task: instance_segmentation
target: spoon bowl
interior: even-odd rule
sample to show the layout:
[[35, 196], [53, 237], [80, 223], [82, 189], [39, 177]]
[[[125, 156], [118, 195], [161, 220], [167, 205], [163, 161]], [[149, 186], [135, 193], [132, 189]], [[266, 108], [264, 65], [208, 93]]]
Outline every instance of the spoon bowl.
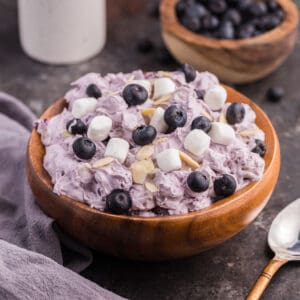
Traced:
[[260, 298], [270, 281], [280, 267], [289, 261], [295, 261], [300, 260], [300, 240], [299, 236], [300, 232], [300, 198], [299, 198], [288, 205], [276, 216], [271, 225], [268, 236], [268, 244], [275, 254], [275, 256], [268, 264], [265, 268], [247, 296], [246, 300], [255, 300]]

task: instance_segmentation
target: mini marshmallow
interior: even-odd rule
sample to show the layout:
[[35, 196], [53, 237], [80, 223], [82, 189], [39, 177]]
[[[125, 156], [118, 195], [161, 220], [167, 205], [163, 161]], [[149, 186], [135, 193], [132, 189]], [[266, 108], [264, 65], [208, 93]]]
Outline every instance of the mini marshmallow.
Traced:
[[213, 110], [221, 110], [224, 105], [226, 101], [227, 97], [227, 91], [220, 85], [216, 85], [208, 90], [205, 95], [204, 98], [205, 103]]
[[112, 127], [112, 121], [109, 117], [102, 115], [104, 116], [96, 116], [96, 117], [92, 119], [88, 128], [87, 135], [88, 137], [94, 141], [102, 141], [106, 139], [107, 138]]
[[142, 86], [147, 90], [148, 94], [149, 98], [150, 97], [152, 90], [152, 85], [150, 81], [148, 80], [134, 80], [130, 81], [127, 85], [132, 84], [136, 84]]
[[166, 123], [164, 119], [165, 110], [163, 108], [159, 107], [155, 110], [155, 112], [152, 117], [150, 123], [150, 125], [154, 126], [156, 128], [157, 132], [161, 133], [165, 133], [168, 129], [168, 125]]
[[81, 118], [90, 113], [91, 113], [95, 112], [97, 103], [97, 100], [94, 98], [80, 98], [73, 103], [72, 110], [72, 115], [76, 118]]
[[231, 144], [235, 139], [235, 133], [233, 129], [230, 125], [224, 123], [218, 122], [213, 122], [212, 125], [211, 129], [208, 134], [213, 142], [218, 144], [227, 145]]
[[184, 143], [184, 148], [196, 156], [201, 156], [209, 147], [211, 138], [202, 130], [198, 129], [193, 129], [186, 137]]
[[180, 154], [179, 150], [173, 148], [169, 148], [161, 152], [157, 155], [156, 159], [158, 166], [162, 171], [167, 172], [173, 171], [176, 170], [181, 169], [182, 165], [182, 162], [180, 158]]
[[174, 81], [169, 78], [165, 77], [161, 78], [159, 78], [154, 80], [154, 93], [153, 98], [156, 99], [163, 96], [173, 93], [176, 89], [176, 85], [175, 85]]
[[120, 163], [124, 163], [124, 162], [126, 159], [129, 149], [129, 144], [126, 140], [119, 138], [111, 138], [108, 143], [106, 148], [104, 156], [107, 157], [112, 157], [118, 159]]

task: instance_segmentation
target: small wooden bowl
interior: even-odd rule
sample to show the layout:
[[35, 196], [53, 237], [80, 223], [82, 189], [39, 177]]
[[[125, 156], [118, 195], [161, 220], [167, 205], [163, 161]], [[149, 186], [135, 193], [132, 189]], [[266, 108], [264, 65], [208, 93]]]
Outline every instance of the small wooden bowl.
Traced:
[[[30, 184], [37, 202], [43, 211], [51, 217], [55, 219], [62, 229], [73, 237], [89, 247], [114, 256], [136, 260], [143, 260], [154, 261], [172, 259], [194, 255], [220, 244], [240, 231], [256, 217], [265, 206], [276, 184], [280, 167], [280, 151], [278, 139], [275, 130], [265, 113], [256, 105], [243, 95], [226, 86], [229, 102], [238, 101], [249, 104], [257, 114], [257, 125], [264, 130], [266, 137], [267, 152], [265, 158], [266, 165], [263, 177], [260, 181], [252, 183], [232, 196], [214, 203], [209, 207], [199, 211], [177, 216], [153, 217], [149, 218], [114, 215], [90, 208], [89, 206], [65, 196], [58, 196], [53, 192], [50, 177], [43, 167], [43, 159], [45, 152], [40, 136], [34, 128], [30, 138], [27, 157], [27, 172]], [[41, 118], [49, 118], [60, 113], [66, 105], [65, 99], [60, 99], [47, 109]]]
[[162, 0], [161, 7], [161, 18], [162, 32], [166, 45], [175, 58], [182, 63], [189, 63], [199, 70], [207, 70], [217, 75], [220, 80], [224, 82], [237, 83], [245, 83], [254, 81], [264, 77], [269, 74], [281, 65], [292, 51], [296, 43], [298, 26], [298, 9], [292, 0], [276, 0], [282, 7], [286, 15], [285, 20], [276, 28], [264, 34], [251, 38], [236, 40], [225, 40], [208, 38], [190, 31], [180, 24], [175, 13], [175, 6], [178, 0]]

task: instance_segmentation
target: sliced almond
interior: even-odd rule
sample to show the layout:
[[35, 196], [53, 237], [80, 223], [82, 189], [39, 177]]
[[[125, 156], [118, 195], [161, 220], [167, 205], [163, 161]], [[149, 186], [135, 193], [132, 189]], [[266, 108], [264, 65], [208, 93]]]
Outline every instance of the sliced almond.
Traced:
[[147, 145], [142, 147], [141, 147], [137, 153], [136, 155], [136, 159], [140, 161], [143, 160], [145, 160], [149, 158], [153, 155], [154, 151], [154, 149], [153, 145]]
[[172, 95], [173, 94], [169, 94], [165, 95], [159, 98], [158, 97], [154, 103], [155, 106], [158, 106], [164, 103], [169, 101], [171, 99]]
[[168, 141], [168, 138], [166, 137], [162, 137], [157, 139], [152, 143], [154, 144], [158, 144]]
[[133, 180], [135, 183], [142, 184], [144, 183], [147, 177], [153, 170], [155, 168], [153, 163], [152, 160], [148, 160], [137, 161], [131, 164], [130, 168], [132, 175]]
[[99, 160], [94, 163], [93, 163], [92, 167], [95, 168], [100, 168], [104, 166], [108, 165], [114, 161], [114, 158], [110, 157], [106, 157], [104, 158]]
[[192, 169], [196, 169], [200, 167], [199, 163], [192, 158], [187, 154], [181, 151], [180, 152], [180, 156], [181, 160], [191, 167]]
[[114, 96], [121, 93], [122, 91], [123, 90], [119, 90], [115, 91], [109, 94], [109, 96]]
[[211, 121], [213, 121], [212, 115], [211, 117], [207, 112], [203, 110], [201, 113], [202, 115], [206, 117]]
[[152, 193], [158, 192], [159, 191], [157, 187], [156, 187], [154, 183], [150, 182], [145, 182], [145, 185], [146, 189]]
[[162, 77], [167, 77], [172, 78], [172, 74], [168, 72], [164, 71], [158, 71], [157, 74]]
[[243, 137], [249, 137], [254, 135], [258, 133], [258, 130], [254, 128], [250, 129], [239, 132], [239, 135]]
[[223, 115], [225, 114], [220, 114], [219, 118], [219, 122], [227, 124], [227, 120], [225, 116]]
[[154, 108], [145, 108], [147, 109], [143, 109], [141, 112], [141, 114], [145, 117], [150, 117], [155, 113], [156, 109]]
[[63, 134], [64, 138], [67, 138], [72, 136], [72, 134], [71, 134], [67, 131], [66, 130]]
[[89, 169], [92, 169], [92, 165], [89, 163], [85, 163], [84, 165], [87, 169], [91, 170]]

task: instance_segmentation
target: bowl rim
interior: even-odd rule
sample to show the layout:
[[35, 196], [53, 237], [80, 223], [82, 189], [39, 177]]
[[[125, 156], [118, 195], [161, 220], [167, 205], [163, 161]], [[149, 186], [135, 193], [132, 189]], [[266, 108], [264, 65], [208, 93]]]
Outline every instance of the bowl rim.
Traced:
[[234, 49], [246, 47], [256, 47], [266, 43], [272, 43], [280, 41], [284, 37], [291, 32], [297, 29], [299, 21], [299, 15], [297, 6], [292, 0], [275, 0], [282, 8], [285, 13], [285, 17], [282, 23], [273, 29], [254, 37], [242, 39], [231, 40], [210, 38], [203, 35], [192, 32], [179, 23], [175, 11], [175, 4], [180, 0], [162, 0], [160, 8], [160, 18], [163, 31], [168, 32], [176, 36], [189, 43], [210, 48], [221, 48]]
[[[36, 128], [34, 128], [29, 139], [27, 156], [28, 164], [34, 169], [35, 175], [39, 177], [41, 185], [60, 199], [78, 208], [82, 209], [88, 213], [116, 220], [137, 221], [141, 223], [152, 223], [157, 224], [157, 222], [174, 222], [188, 219], [192, 219], [195, 217], [208, 217], [225, 209], [225, 210], [234, 203], [237, 205], [242, 202], [246, 195], [253, 193], [263, 182], [264, 177], [271, 172], [272, 166], [280, 156], [280, 151], [279, 144], [276, 132], [271, 122], [265, 112], [256, 104], [244, 95], [233, 89], [223, 84], [228, 93], [233, 93], [240, 102], [247, 104], [254, 110], [260, 123], [264, 126], [264, 132], [268, 131], [270, 136], [266, 135], [267, 152], [265, 156], [265, 168], [263, 176], [260, 180], [249, 184], [229, 197], [220, 200], [203, 209], [179, 215], [146, 217], [138, 216], [117, 215], [101, 211], [91, 207], [87, 204], [78, 201], [64, 195], [58, 195], [53, 192], [53, 185], [50, 176], [44, 168], [43, 165], [43, 160], [45, 152], [45, 148], [41, 141], [41, 137]], [[64, 98], [60, 98], [43, 113], [40, 119], [45, 119], [57, 115], [52, 113], [52, 109], [56, 107], [60, 107], [60, 110], [66, 106], [66, 101]], [[43, 151], [34, 151], [33, 146], [34, 142]], [[232, 99], [228, 99], [229, 102], [235, 102], [238, 100]], [[35, 167], [39, 165], [39, 169]]]

